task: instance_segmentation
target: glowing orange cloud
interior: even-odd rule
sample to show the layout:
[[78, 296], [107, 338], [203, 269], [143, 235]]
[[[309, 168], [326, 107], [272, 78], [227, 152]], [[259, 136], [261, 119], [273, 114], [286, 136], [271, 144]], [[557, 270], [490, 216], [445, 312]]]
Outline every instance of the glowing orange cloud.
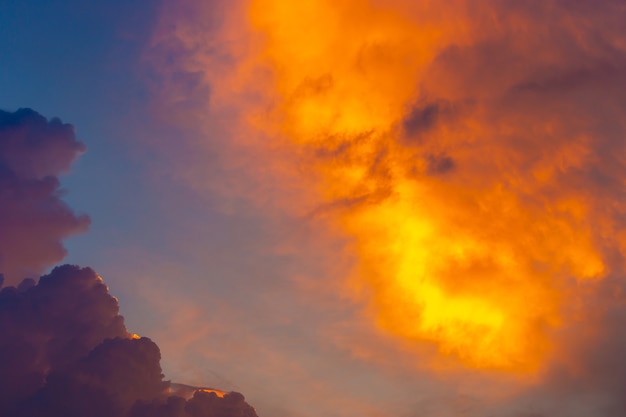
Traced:
[[[236, 149], [253, 149], [261, 163], [250, 170], [284, 191], [284, 207], [305, 212], [315, 205], [328, 214], [329, 225], [348, 238], [359, 262], [346, 290], [366, 295], [378, 326], [403, 340], [434, 342], [444, 357], [453, 357], [474, 368], [495, 369], [525, 373], [535, 371], [552, 348], [550, 332], [569, 318], [563, 312], [565, 290], [604, 277], [610, 269], [600, 242], [606, 238], [594, 223], [615, 227], [578, 180], [579, 174], [595, 159], [593, 133], [578, 111], [554, 99], [554, 112], [535, 109], [537, 84], [525, 83], [528, 76], [568, 58], [557, 45], [545, 44], [541, 35], [527, 32], [525, 15], [512, 13], [495, 24], [499, 11], [495, 6], [478, 13], [470, 2], [319, 0], [252, 0], [241, 3], [220, 30], [221, 47], [229, 51], [234, 62], [227, 72], [210, 76], [214, 107], [237, 109], [239, 126], [231, 137]], [[197, 56], [186, 66], [193, 70], [216, 64], [211, 58]], [[495, 41], [514, 32], [506, 48]], [[292, 177], [301, 182], [301, 189], [293, 188]]]
[[226, 392], [219, 390], [215, 389], [211, 389], [203, 388], [198, 390], [208, 393], [212, 393], [216, 394], [219, 398], [223, 398], [226, 394]]
[[[587, 279], [601, 276], [605, 266], [591, 239], [591, 230], [584, 223], [585, 203], [574, 197], [553, 199], [548, 206], [534, 207], [523, 202], [524, 187], [540, 187], [551, 178], [550, 165], [540, 160], [530, 184], [516, 184], [501, 174], [515, 175], [516, 166], [487, 177], [473, 172], [445, 173], [446, 163], [464, 167], [482, 163], [486, 169], [497, 169], [475, 150], [495, 152], [497, 158], [516, 157], [515, 150], [489, 142], [498, 134], [478, 114], [462, 115], [465, 126], [436, 126], [422, 135], [426, 138], [402, 138], [412, 135], [407, 115], [418, 100], [429, 66], [450, 37], [461, 36], [465, 26], [453, 20], [425, 23], [402, 12], [402, 7], [356, 1], [326, 2], [251, 1], [249, 8], [250, 24], [266, 40], [259, 61], [273, 68], [278, 134], [314, 152], [327, 151], [312, 162], [321, 176], [320, 193], [325, 201], [343, 201], [347, 203], [337, 211], [337, 222], [354, 240], [361, 264], [356, 280], [370, 288], [379, 326], [404, 338], [434, 341], [444, 353], [456, 356], [471, 366], [525, 371], [534, 368], [549, 347], [545, 329], [560, 324], [558, 275]], [[586, 152], [582, 146], [561, 155], [562, 164], [577, 164]], [[430, 128], [427, 114], [417, 115], [415, 130]], [[429, 8], [426, 1], [419, 15], [428, 18]], [[457, 151], [453, 161], [444, 155]]]

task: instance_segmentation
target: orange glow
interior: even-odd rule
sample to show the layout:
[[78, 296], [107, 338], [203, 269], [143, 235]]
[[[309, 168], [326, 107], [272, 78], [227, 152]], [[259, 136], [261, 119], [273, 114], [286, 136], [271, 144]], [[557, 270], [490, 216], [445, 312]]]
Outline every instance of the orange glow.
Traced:
[[198, 392], [213, 393], [222, 399], [228, 392], [212, 388], [204, 388], [187, 385], [183, 384], [175, 383], [170, 383], [170, 386], [168, 390], [168, 393], [184, 398], [187, 400], [191, 399], [197, 391]]
[[[483, 164], [484, 171], [498, 168], [484, 157], [508, 159], [524, 156], [494, 141], [499, 133], [477, 114], [456, 131], [444, 126], [429, 131], [430, 141], [414, 146], [402, 140], [402, 124], [426, 79], [427, 69], [444, 44], [467, 30], [460, 20], [437, 21], [435, 8], [425, 1], [414, 15], [404, 14], [401, 6], [393, 8], [362, 1], [250, 1], [249, 22], [265, 41], [261, 54], [252, 58], [272, 69], [275, 125], [259, 124], [275, 137], [280, 136], [319, 155], [311, 163], [320, 178], [318, 191], [323, 202], [348, 202], [336, 211], [336, 224], [352, 238], [361, 263], [353, 285], [371, 292], [372, 308], [380, 327], [405, 339], [435, 342], [442, 353], [461, 359], [467, 366], [525, 372], [534, 370], [550, 348], [546, 330], [559, 325], [559, 280], [569, 276], [585, 279], [602, 276], [606, 267], [592, 243], [590, 228], [584, 224], [586, 206], [579, 198], [557, 196], [544, 207], [528, 205], [522, 200], [525, 193], [540, 193], [542, 185], [550, 182], [558, 166], [539, 161], [533, 172], [535, 179], [513, 178], [516, 168], [487, 177], [467, 169], [463, 176], [429, 175], [429, 157], [457, 148], [455, 162], [459, 165]], [[560, 167], [579, 164], [587, 154], [583, 140], [576, 146], [563, 146], [555, 151]], [[483, 137], [478, 152], [467, 148], [473, 137]]]
[[[312, 199], [316, 207], [328, 207], [330, 226], [349, 239], [359, 262], [345, 290], [368, 298], [370, 313], [380, 328], [404, 341], [434, 343], [444, 359], [455, 358], [468, 367], [526, 373], [535, 372], [552, 348], [549, 332], [563, 323], [563, 289], [582, 281], [602, 278], [609, 271], [592, 227], [594, 208], [583, 192], [559, 179], [561, 174], [584, 166], [591, 157], [590, 137], [582, 132], [573, 135], [563, 117], [523, 107], [509, 112], [500, 111], [498, 99], [524, 75], [518, 67], [488, 79], [469, 82], [462, 75], [476, 68], [458, 68], [442, 59], [440, 54], [491, 37], [498, 39], [499, 25], [490, 33], [480, 19], [493, 19], [493, 15], [466, 17], [473, 9], [473, 2], [322, 0], [245, 0], [246, 22], [235, 18], [223, 28], [224, 43], [238, 60], [233, 70], [211, 79], [213, 105], [236, 108], [241, 112], [241, 125], [233, 136], [234, 146], [252, 147], [262, 161], [255, 175], [263, 176], [274, 169], [277, 188], [283, 187], [289, 209], [301, 203], [300, 212], [308, 211]], [[249, 48], [233, 46], [234, 34], [249, 34]], [[287, 184], [294, 176], [304, 185], [297, 193]], [[191, 70], [208, 63], [196, 57]], [[523, 26], [514, 16], [508, 24]], [[529, 48], [524, 41], [511, 47]], [[532, 51], [533, 59], [545, 59]]]
[[[405, 80], [413, 78], [428, 60], [432, 59], [434, 41], [438, 36], [438, 31], [428, 28], [417, 30], [397, 15], [383, 9], [373, 10], [359, 1], [330, 2], [309, 0], [300, 2], [274, 1], [252, 1], [250, 8], [251, 23], [267, 37], [267, 46], [262, 57], [272, 63], [275, 70], [277, 91], [285, 101], [278, 108], [286, 119], [284, 125], [291, 138], [301, 143], [327, 141], [330, 134], [356, 134], [388, 127], [388, 123], [398, 114], [414, 92]], [[323, 30], [319, 29], [323, 21]]]
[[141, 338], [141, 336], [137, 335], [139, 334], [133, 333], [131, 335], [131, 339], [132, 339], [136, 340]]
[[223, 398], [226, 394], [226, 392], [215, 389], [209, 388], [204, 388], [197, 390], [200, 391], [208, 393], [212, 393], [216, 394], [219, 398]]

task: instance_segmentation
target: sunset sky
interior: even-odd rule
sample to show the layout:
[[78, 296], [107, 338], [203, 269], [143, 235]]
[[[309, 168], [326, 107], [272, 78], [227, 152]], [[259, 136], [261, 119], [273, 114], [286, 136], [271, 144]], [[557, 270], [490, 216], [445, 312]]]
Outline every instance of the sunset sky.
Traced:
[[[6, 0], [0, 8], [0, 197], [0, 234], [0, 274], [26, 300], [43, 298], [54, 281], [82, 279], [99, 289], [100, 276], [118, 302], [123, 324], [104, 289], [93, 296], [111, 324], [100, 329], [74, 360], [98, 361], [116, 349], [152, 359], [143, 368], [152, 386], [120, 400], [120, 417], [140, 417], [149, 412], [133, 402], [152, 400], [161, 391], [156, 343], [166, 381], [241, 393], [260, 417], [617, 417], [626, 415], [626, 23], [626, 4], [619, 0], [300, 0]], [[19, 417], [58, 392], [57, 371], [78, 382], [91, 368], [59, 361], [41, 367], [41, 380], [15, 409]], [[65, 263], [94, 270], [56, 269], [36, 286], [30, 281]], [[0, 314], [15, 311], [0, 295]], [[239, 397], [228, 400], [251, 412]]]

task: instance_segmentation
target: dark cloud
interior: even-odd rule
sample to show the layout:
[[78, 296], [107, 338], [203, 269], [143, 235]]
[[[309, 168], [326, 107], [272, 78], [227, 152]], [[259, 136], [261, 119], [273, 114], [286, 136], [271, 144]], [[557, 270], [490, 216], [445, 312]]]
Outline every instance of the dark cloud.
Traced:
[[[0, 274], [0, 417], [109, 417], [144, 416], [208, 417], [219, 416], [256, 417], [255, 412], [238, 393], [228, 393], [223, 398], [204, 392], [198, 393], [188, 400], [169, 393], [169, 381], [163, 381], [159, 347], [148, 338], [139, 338], [129, 333], [119, 312], [117, 299], [110, 295], [103, 281], [92, 269], [63, 264], [37, 281], [27, 277], [14, 286], [3, 287], [5, 276]], [[57, 119], [47, 120], [32, 110], [23, 109], [13, 113], [0, 111], [0, 267], [11, 283], [17, 283], [20, 277], [38, 271], [63, 258], [65, 253], [60, 241], [70, 234], [84, 230], [90, 221], [86, 216], [76, 216], [66, 204], [61, 201], [57, 175], [67, 170], [84, 146], [76, 140], [72, 126], [62, 123]]]
[[415, 137], [421, 133], [429, 130], [434, 127], [439, 117], [441, 110], [439, 103], [430, 103], [422, 106], [416, 106], [412, 108], [403, 121], [403, 127], [408, 137]]
[[135, 339], [105, 339], [85, 357], [63, 370], [53, 372], [48, 375], [45, 385], [32, 397], [20, 405], [18, 416], [91, 416], [95, 417], [124, 416], [137, 401], [147, 401], [163, 394], [168, 384], [163, 379], [159, 363], [160, 353], [156, 344], [147, 338]]
[[8, 283], [16, 283], [22, 278], [42, 272], [47, 267], [64, 258], [65, 251], [60, 240], [70, 235], [85, 231], [89, 224], [88, 216], [77, 216], [61, 199], [58, 175], [68, 170], [74, 159], [85, 150], [84, 145], [76, 140], [73, 127], [56, 119], [48, 120], [31, 109], [21, 109], [13, 113], [0, 110], [0, 202], [0, 264], [0, 271], [3, 272]]
[[135, 405], [131, 411], [129, 417], [179, 417], [185, 415], [185, 406], [187, 401], [184, 398], [176, 396], [171, 396], [162, 401], [156, 401], [147, 403], [143, 402], [140, 402]]
[[426, 156], [427, 167], [426, 172], [432, 175], [440, 174], [444, 174], [449, 172], [455, 169], [456, 165], [454, 159], [447, 155], [443, 154], [435, 155], [431, 154]]
[[436, 128], [438, 124], [449, 122], [455, 118], [460, 112], [462, 107], [467, 106], [469, 102], [463, 106], [460, 104], [455, 104], [446, 100], [426, 100], [422, 99], [412, 106], [411, 106], [401, 123], [404, 137], [406, 140], [407, 144], [422, 144], [427, 138], [427, 133]]
[[214, 415], [222, 417], [256, 417], [254, 409], [245, 402], [244, 396], [239, 393], [233, 392], [227, 394], [222, 398], [218, 397], [215, 393], [209, 393], [201, 391], [197, 391], [192, 398], [187, 403], [185, 410], [190, 417], [201, 417]]
[[108, 289], [99, 276], [91, 269], [68, 265], [55, 268], [49, 275], [42, 276], [38, 283], [4, 288], [0, 292], [0, 353], [0, 415], [22, 417], [116, 417], [133, 416], [212, 417], [256, 417], [255, 411], [239, 393], [227, 393], [221, 397], [212, 392], [197, 390], [189, 400], [170, 393], [170, 381], [164, 381], [160, 365], [160, 352], [158, 346], [148, 338], [138, 338], [129, 334], [120, 315], [117, 300], [108, 293]]
[[256, 413], [255, 409], [245, 402], [244, 396], [239, 393], [234, 392], [228, 393], [221, 397], [213, 392], [205, 392], [197, 389], [192, 398], [186, 401], [180, 397], [168, 397], [162, 402], [154, 402], [149, 404], [143, 403], [138, 403], [133, 409], [129, 417], [150, 417], [154, 416], [163, 417], [256, 417]]
[[52, 370], [62, 370], [84, 357], [106, 338], [128, 337], [116, 300], [108, 294], [107, 288], [91, 269], [66, 266], [56, 268], [48, 275], [42, 277], [38, 285], [30, 286], [7, 287], [0, 291], [0, 352], [0, 370], [0, 409], [12, 406], [30, 396], [44, 384], [47, 374]]

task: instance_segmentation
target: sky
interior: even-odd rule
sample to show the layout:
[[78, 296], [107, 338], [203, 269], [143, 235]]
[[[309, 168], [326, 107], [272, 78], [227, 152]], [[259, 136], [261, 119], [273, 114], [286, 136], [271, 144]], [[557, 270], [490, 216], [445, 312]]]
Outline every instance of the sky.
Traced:
[[[626, 263], [626, 122], [626, 6], [619, 0], [549, 0], [537, 3], [506, 0], [300, 0], [132, 0], [10, 0], [0, 3], [0, 151], [0, 272], [4, 274], [0, 313], [5, 316], [4, 347], [15, 353], [15, 361], [0, 362], [24, 383], [0, 398], [0, 406], [16, 415], [69, 415], [65, 404], [77, 404], [73, 416], [91, 412], [76, 393], [98, 397], [105, 415], [221, 416], [300, 417], [406, 416], [609, 417], [626, 415]], [[52, 296], [50, 324], [33, 305]], [[181, 386], [213, 388], [192, 395], [181, 394]], [[136, 364], [134, 378], [123, 374], [129, 363]], [[121, 373], [102, 374], [103, 362]]]

